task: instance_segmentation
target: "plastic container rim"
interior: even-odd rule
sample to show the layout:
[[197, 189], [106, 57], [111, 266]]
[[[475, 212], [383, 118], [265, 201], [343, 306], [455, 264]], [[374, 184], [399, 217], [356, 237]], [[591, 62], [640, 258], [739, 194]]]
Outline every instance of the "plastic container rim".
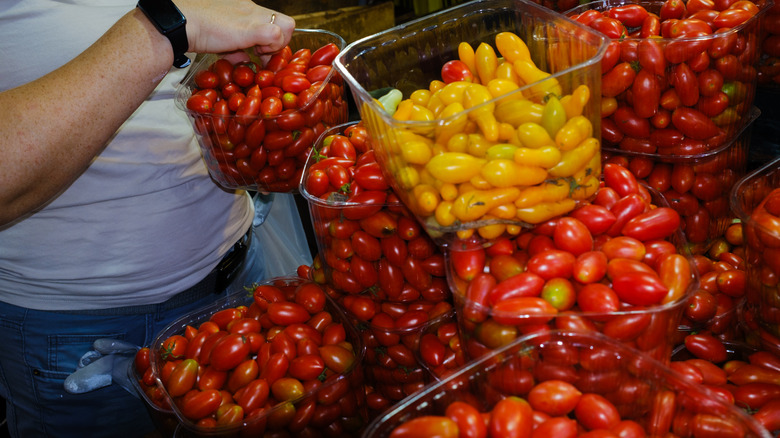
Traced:
[[[370, 105], [376, 115], [383, 119], [386, 124], [412, 129], [422, 126], [433, 126], [453, 120], [480, 108], [494, 104], [501, 100], [509, 98], [514, 95], [530, 89], [541, 83], [564, 76], [574, 71], [589, 67], [598, 66], [606, 52], [610, 38], [562, 14], [527, 0], [514, 0], [515, 3], [521, 3], [547, 14], [557, 15], [561, 19], [571, 24], [600, 41], [599, 47], [594, 56], [581, 63], [551, 74], [544, 79], [523, 86], [517, 89], [445, 118], [438, 118], [426, 121], [396, 120], [389, 114], [372, 98], [363, 103]], [[481, 13], [489, 10], [491, 6], [500, 0], [474, 0], [437, 12], [391, 28], [373, 35], [366, 36], [347, 45], [335, 58], [333, 64], [353, 92], [364, 89], [344, 65], [345, 54], [357, 47], [368, 42], [377, 37], [401, 31], [406, 31], [409, 27], [427, 22], [440, 22], [439, 17], [445, 14], [450, 14], [462, 9], [470, 8], [474, 5], [483, 5], [485, 6], [471, 13]], [[397, 41], [406, 38], [408, 34], [403, 34], [393, 40]], [[390, 42], [381, 45], [391, 44]], [[355, 55], [360, 56], [361, 52]]]

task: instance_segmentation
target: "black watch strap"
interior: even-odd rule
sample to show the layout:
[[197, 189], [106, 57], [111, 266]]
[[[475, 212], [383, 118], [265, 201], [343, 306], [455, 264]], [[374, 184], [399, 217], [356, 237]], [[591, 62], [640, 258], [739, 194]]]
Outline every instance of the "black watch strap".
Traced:
[[186, 18], [171, 0], [139, 0], [137, 6], [149, 19], [153, 23], [160, 33], [167, 37], [171, 44], [173, 50], [174, 58], [173, 66], [180, 68], [186, 67], [190, 64], [190, 60], [185, 54], [188, 49], [188, 41], [186, 31]]

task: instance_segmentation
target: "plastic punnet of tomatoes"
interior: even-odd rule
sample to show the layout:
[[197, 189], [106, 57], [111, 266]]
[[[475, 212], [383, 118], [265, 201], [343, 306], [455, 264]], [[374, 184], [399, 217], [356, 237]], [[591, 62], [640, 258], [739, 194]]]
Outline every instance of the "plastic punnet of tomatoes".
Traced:
[[776, 159], [747, 175], [736, 184], [731, 193], [731, 207], [736, 215], [742, 220], [744, 237], [746, 246], [746, 275], [747, 279], [746, 302], [742, 317], [748, 330], [754, 333], [754, 340], [761, 346], [780, 355], [780, 288], [777, 283], [780, 276], [780, 201], [780, 159]]
[[518, 436], [539, 437], [612, 436], [759, 437], [770, 438], [771, 434], [743, 410], [721, 399], [702, 386], [692, 382], [662, 363], [624, 344], [599, 334], [559, 331], [528, 334], [477, 360], [402, 402], [371, 423], [363, 436], [367, 438], [404, 438], [432, 436], [484, 436], [489, 437]]
[[148, 413], [154, 424], [158, 433], [163, 437], [173, 437], [178, 424], [178, 421], [165, 396], [162, 389], [157, 386], [156, 381], [152, 372], [149, 360], [149, 349], [147, 348], [137, 355], [137, 359], [141, 355], [145, 355], [145, 359], [139, 359], [129, 364], [128, 369], [129, 379], [139, 398], [143, 401]]
[[296, 29], [288, 46], [264, 62], [252, 49], [226, 56], [204, 55], [192, 69], [177, 90], [176, 105], [185, 112], [193, 125], [206, 166], [215, 182], [228, 189], [242, 189], [272, 192], [297, 192], [303, 167], [311, 147], [318, 136], [327, 128], [348, 121], [348, 107], [342, 79], [332, 67], [334, 56], [346, 46], [342, 37], [325, 30]]
[[698, 276], [686, 247], [684, 234], [679, 230], [680, 215], [667, 205], [660, 194], [640, 184], [629, 170], [611, 163], [604, 166], [604, 183], [592, 203], [579, 206], [566, 216], [543, 223], [515, 238], [498, 240], [490, 245], [460, 243], [446, 251], [448, 281], [452, 289], [460, 330], [460, 339], [466, 356], [473, 359], [499, 348], [528, 333], [553, 329], [598, 332], [631, 345], [662, 362], [668, 362], [682, 312], [690, 294], [698, 288]]
[[443, 246], [476, 233], [489, 240], [505, 233], [517, 235], [521, 228], [570, 211], [580, 199], [587, 199], [598, 187], [599, 162], [599, 61], [606, 49], [607, 38], [530, 1], [515, 0], [470, 1], [352, 43], [339, 54], [333, 64], [350, 87], [364, 124], [375, 143], [375, 156], [390, 185], [436, 243]]
[[422, 229], [416, 219], [400, 201], [387, 182], [377, 162], [365, 128], [361, 122], [351, 122], [327, 129], [318, 140], [307, 162], [301, 182], [300, 192], [308, 203], [315, 237], [326, 281], [341, 294], [356, 294], [370, 289], [375, 300], [404, 302], [423, 300], [435, 303], [449, 299], [450, 294], [446, 281], [443, 252]]
[[377, 300], [368, 291], [361, 294], [342, 296], [338, 301], [350, 317], [360, 333], [366, 349], [365, 357], [362, 363], [366, 384], [374, 393], [370, 397], [371, 403], [367, 403], [371, 417], [380, 413], [393, 404], [421, 389], [426, 384], [432, 381], [434, 377], [424, 362], [422, 335], [432, 325], [436, 325], [452, 318], [453, 306], [450, 300], [436, 302], [426, 301], [421, 299], [409, 302], [396, 302]]
[[637, 152], [680, 155], [699, 154], [731, 142], [750, 118], [757, 84], [756, 64], [759, 56], [759, 43], [763, 30], [761, 22], [768, 9], [765, 2], [696, 0], [692, 3], [678, 0], [598, 0], [584, 4], [567, 12], [568, 16], [612, 38], [601, 62], [602, 83], [601, 92], [601, 136], [604, 146]]
[[277, 277], [251, 287], [245, 292], [229, 296], [179, 319], [158, 334], [150, 349], [150, 362], [158, 387], [162, 389], [179, 422], [177, 436], [261, 436], [265, 433], [297, 436], [316, 431], [324, 436], [359, 436], [367, 421], [363, 384], [362, 362], [365, 352], [360, 335], [338, 305], [330, 299], [320, 285], [298, 277]]
[[760, 111], [754, 106], [744, 125], [731, 141], [704, 152], [687, 154], [667, 154], [632, 151], [606, 147], [602, 148], [602, 158], [604, 162], [615, 162], [627, 167], [639, 180], [660, 192], [671, 206], [679, 213], [682, 219], [681, 226], [691, 247], [692, 253], [705, 253], [713, 242], [723, 235], [733, 218], [729, 206], [729, 194], [732, 188], [746, 173], [753, 126], [754, 122], [760, 115]]

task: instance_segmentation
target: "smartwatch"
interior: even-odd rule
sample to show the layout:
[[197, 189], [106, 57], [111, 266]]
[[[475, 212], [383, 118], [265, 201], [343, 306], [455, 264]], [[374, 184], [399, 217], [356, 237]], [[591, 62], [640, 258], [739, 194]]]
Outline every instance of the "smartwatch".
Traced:
[[170, 40], [174, 55], [173, 67], [183, 68], [189, 65], [191, 61], [185, 54], [188, 49], [188, 43], [186, 31], [186, 18], [171, 0], [139, 0], [137, 6], [149, 19], [162, 35], [166, 36]]

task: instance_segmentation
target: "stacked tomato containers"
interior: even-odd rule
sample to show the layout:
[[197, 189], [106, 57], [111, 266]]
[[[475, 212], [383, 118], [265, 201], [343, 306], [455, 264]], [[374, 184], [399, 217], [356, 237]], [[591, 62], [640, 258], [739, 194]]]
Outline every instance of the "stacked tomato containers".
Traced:
[[757, 80], [757, 65], [764, 28], [761, 24], [770, 7], [763, 2], [697, 0], [693, 2], [601, 0], [587, 3], [567, 12], [568, 16], [604, 33], [612, 39], [602, 63], [602, 135], [604, 159], [626, 165], [641, 179], [664, 194], [672, 205], [683, 217], [683, 227], [695, 253], [704, 253], [714, 238], [722, 235], [731, 220], [727, 193], [746, 172], [751, 128], [760, 112], [753, 107]]
[[332, 127], [320, 137], [305, 167], [300, 191], [308, 203], [319, 253], [314, 277], [327, 284], [332, 296], [353, 319], [360, 331], [367, 349], [364, 361], [369, 407], [374, 415], [415, 392], [431, 380], [431, 375], [420, 362], [421, 334], [430, 324], [439, 324], [443, 318], [452, 319], [452, 306], [445, 274], [443, 252], [422, 229], [414, 217], [399, 200], [384, 178], [374, 156], [371, 140], [361, 122], [353, 122]]

